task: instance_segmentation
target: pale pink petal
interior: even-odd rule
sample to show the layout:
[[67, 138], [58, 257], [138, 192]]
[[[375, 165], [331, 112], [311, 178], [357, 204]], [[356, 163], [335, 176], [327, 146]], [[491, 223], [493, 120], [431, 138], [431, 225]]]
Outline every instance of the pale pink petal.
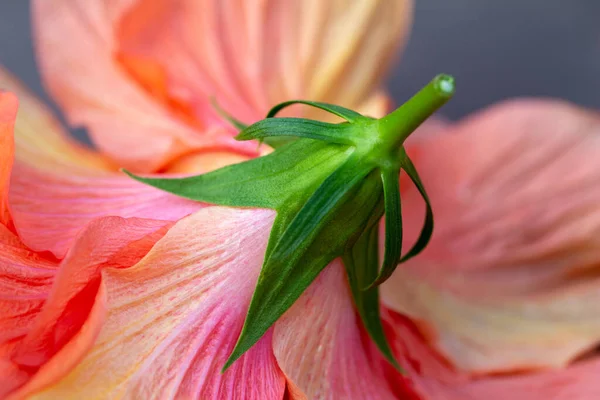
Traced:
[[38, 393], [39, 398], [104, 398], [108, 397], [177, 399], [185, 398], [218, 399], [282, 399], [285, 388], [285, 378], [279, 370], [272, 353], [270, 332], [228, 370], [224, 374], [220, 372], [239, 334], [261, 265], [274, 213], [266, 210], [242, 210], [210, 207], [180, 221], [152, 249], [139, 263], [129, 269], [105, 268], [102, 274], [102, 284], [106, 293], [107, 312], [106, 321], [92, 349], [67, 376]]
[[[166, 231], [166, 222], [135, 219], [128, 220], [113, 217], [93, 222], [76, 240], [65, 259], [59, 264], [54, 260], [47, 260], [25, 248], [14, 238], [11, 247], [3, 246], [0, 255], [0, 266], [4, 271], [0, 280], [2, 291], [0, 295], [0, 306], [3, 311], [2, 325], [12, 323], [10, 330], [3, 326], [3, 334], [0, 338], [1, 360], [2, 368], [10, 370], [11, 374], [0, 374], [0, 386], [6, 394], [34, 378], [28, 385], [47, 384], [63, 375], [80, 360], [93, 341], [101, 327], [104, 306], [96, 301], [99, 295], [100, 279], [100, 269], [110, 267], [126, 267], [135, 264]], [[60, 363], [54, 359], [61, 356]]]
[[[126, 176], [97, 154], [77, 144], [63, 131], [58, 123], [42, 104], [5, 71], [0, 69], [0, 87], [8, 88], [19, 96], [20, 105], [14, 130], [15, 148], [15, 162], [12, 172], [9, 196], [10, 208], [16, 229], [25, 244], [35, 251], [50, 251], [59, 258], [63, 257], [75, 236], [93, 219], [106, 216], [136, 217], [174, 221], [200, 208], [198, 203], [182, 199], [139, 183]], [[1, 136], [8, 146], [2, 146], [1, 151], [11, 150], [12, 132], [7, 131]], [[9, 108], [14, 101], [0, 102]], [[3, 160], [6, 164], [12, 160], [8, 154]]]
[[[418, 141], [414, 160], [432, 200], [437, 224], [430, 246], [420, 256], [401, 267], [383, 288], [384, 302], [413, 319], [428, 343], [457, 368], [473, 375], [541, 369], [563, 368], [600, 343], [600, 287], [598, 264], [600, 257], [600, 143], [600, 119], [599, 115], [562, 102], [523, 100], [499, 105], [472, 117], [443, 133]], [[403, 190], [403, 205], [408, 243], [413, 242], [421, 224], [423, 204], [417, 191], [406, 186]]]
[[371, 351], [369, 339], [361, 331], [361, 322], [355, 311], [347, 283], [343, 266], [337, 259], [323, 271], [317, 279], [292, 307], [275, 324], [273, 343], [275, 355], [281, 369], [288, 379], [310, 399], [396, 399], [393, 389], [385, 379], [380, 356]]
[[[600, 359], [582, 361], [568, 367], [542, 372], [518, 371], [512, 374], [479, 376], [471, 377], [465, 373], [458, 372], [430, 348], [413, 323], [406, 318], [392, 312], [388, 312], [383, 314], [388, 328], [389, 336], [397, 357], [404, 367], [415, 391], [418, 399], [429, 400], [503, 400], [507, 399], [522, 400], [589, 400], [599, 398], [600, 390], [597, 378], [600, 371]], [[396, 376], [391, 379], [402, 379], [402, 377]]]

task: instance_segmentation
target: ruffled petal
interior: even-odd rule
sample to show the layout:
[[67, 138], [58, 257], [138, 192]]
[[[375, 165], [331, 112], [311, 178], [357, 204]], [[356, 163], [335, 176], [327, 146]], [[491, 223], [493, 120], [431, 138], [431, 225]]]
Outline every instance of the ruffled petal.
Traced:
[[[492, 373], [512, 373], [516, 371], [564, 368], [600, 343], [600, 286], [598, 263], [600, 256], [600, 130], [600, 116], [561, 102], [523, 100], [503, 104], [475, 116], [439, 135], [430, 136], [415, 144], [414, 160], [432, 200], [436, 221], [436, 228], [430, 245], [419, 257], [400, 268], [383, 290], [385, 303], [412, 318], [427, 342], [455, 367], [473, 376]], [[421, 222], [423, 205], [416, 190], [405, 188], [403, 195], [408, 241], [413, 241]]]
[[102, 287], [106, 294], [106, 321], [92, 349], [67, 376], [37, 394], [38, 398], [150, 398], [173, 399], [187, 398], [252, 399], [282, 399], [285, 388], [285, 378], [278, 369], [271, 348], [271, 332], [222, 375], [220, 372], [239, 334], [261, 265], [274, 213], [266, 210], [242, 210], [210, 207], [178, 222], [152, 249], [141, 261], [131, 268], [105, 268], [102, 274]]
[[[116, 171], [114, 166], [95, 153], [73, 141], [61, 128], [55, 119], [33, 96], [5, 71], [0, 70], [0, 87], [9, 89], [19, 96], [20, 106], [14, 131], [15, 149], [15, 161], [10, 184], [9, 199], [13, 221], [17, 231], [25, 244], [35, 251], [51, 251], [55, 256], [62, 258], [77, 234], [93, 219], [106, 216], [134, 217], [174, 221], [197, 210], [202, 206], [141, 184]], [[2, 146], [0, 151], [9, 151], [13, 133], [5, 131], [2, 137], [7, 139], [7, 147]], [[1, 161], [9, 163], [9, 155]]]
[[125, 176], [115, 176], [95, 177], [72, 175], [56, 175], [49, 171], [42, 171], [26, 167], [16, 162], [10, 195], [11, 208], [18, 233], [29, 247], [37, 251], [50, 250], [56, 257], [63, 258], [75, 237], [88, 223], [94, 219], [106, 216], [135, 217], [171, 221], [175, 221], [201, 208], [201, 204], [182, 199], [136, 182]]
[[8, 226], [10, 220], [10, 216], [8, 202], [8, 198], [9, 182], [13, 164], [14, 156], [14, 138], [13, 134], [18, 104], [18, 100], [14, 94], [0, 91], [0, 225]]
[[57, 262], [39, 256], [23, 246], [17, 237], [4, 226], [0, 224], [0, 398], [4, 398], [5, 394], [13, 390], [28, 377], [27, 373], [21, 370], [11, 362], [10, 358], [15, 348], [30, 329], [34, 320], [40, 311], [49, 293], [57, 268]]
[[382, 356], [373, 357], [368, 337], [361, 332], [361, 326], [352, 302], [343, 267], [340, 261], [336, 260], [323, 271], [317, 279], [292, 307], [275, 324], [273, 343], [275, 355], [280, 368], [290, 381], [310, 399], [396, 399], [393, 389], [385, 379], [381, 362]]
[[[0, 246], [1, 287], [0, 300], [2, 332], [0, 339], [1, 368], [8, 370], [11, 374], [0, 374], [0, 386], [5, 394], [33, 379], [28, 386], [44, 386], [63, 375], [81, 359], [96, 337], [102, 325], [104, 305], [100, 300], [100, 269], [108, 267], [126, 267], [135, 264], [166, 231], [166, 222], [112, 217], [93, 222], [76, 240], [65, 259], [59, 264], [54, 260], [48, 260], [24, 247], [14, 236]], [[0, 239], [7, 238], [6, 233]]]
[[[405, 317], [393, 312], [383, 312], [390, 341], [399, 360], [405, 369], [417, 396], [415, 399], [434, 400], [503, 400], [507, 399], [522, 400], [552, 400], [595, 399], [600, 397], [600, 387], [597, 380], [600, 369], [600, 359], [582, 361], [564, 368], [539, 372], [526, 372], [504, 375], [495, 375], [472, 377], [465, 373], [456, 370], [429, 346], [426, 339], [419, 333], [420, 329]], [[403, 377], [391, 374], [390, 379], [403, 381]]]
[[[108, 2], [98, 0], [56, 1], [51, 4], [43, 0], [34, 1], [33, 13], [36, 30], [38, 56], [46, 83], [72, 123], [87, 126], [95, 143], [121, 165], [137, 171], [155, 172], [182, 154], [204, 150], [230, 150], [252, 156], [257, 156], [255, 144], [233, 141], [234, 130], [217, 113], [211, 103], [213, 97], [228, 112], [249, 123], [262, 118], [271, 105], [294, 98], [326, 101], [354, 108], [363, 107], [376, 116], [384, 112], [378, 85], [396, 49], [403, 44], [411, 20], [412, 0], [372, 0], [324, 2], [319, 0], [302, 1], [226, 0], [120, 0]], [[67, 37], [71, 46], [63, 46]]]

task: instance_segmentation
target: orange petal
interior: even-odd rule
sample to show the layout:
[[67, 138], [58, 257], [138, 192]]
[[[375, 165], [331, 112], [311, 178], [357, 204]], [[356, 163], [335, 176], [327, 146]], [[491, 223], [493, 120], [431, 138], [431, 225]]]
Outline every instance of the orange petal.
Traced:
[[0, 398], [2, 398], [28, 378], [28, 374], [17, 367], [10, 359], [14, 349], [31, 327], [49, 293], [52, 282], [57, 269], [57, 263], [39, 256], [26, 248], [15, 235], [2, 225], [0, 225]]
[[8, 195], [9, 183], [14, 157], [14, 140], [13, 133], [18, 104], [18, 100], [14, 94], [0, 91], [0, 224], [7, 226], [10, 221], [10, 215], [8, 207]]
[[385, 379], [379, 358], [370, 357], [368, 339], [361, 334], [360, 324], [352, 302], [341, 262], [335, 261], [321, 273], [317, 279], [292, 307], [276, 322], [273, 340], [274, 351], [278, 364], [289, 380], [310, 399], [396, 399], [391, 387]]
[[[25, 394], [39, 389], [62, 377], [86, 354], [102, 327], [105, 312], [100, 271], [108, 267], [124, 268], [136, 263], [145, 255], [153, 244], [164, 235], [167, 227], [164, 222], [138, 219], [125, 219], [113, 217], [93, 222], [78, 238], [57, 271], [51, 291], [48, 285], [57, 270], [51, 269], [52, 275], [45, 278], [46, 285], [36, 289], [41, 302], [46, 300], [42, 307], [31, 308], [27, 328], [13, 345], [10, 354], [10, 363], [18, 379], [7, 377], [9, 385], [18, 386], [28, 383], [15, 398], [22, 398]], [[31, 274], [26, 274], [35, 264], [37, 256], [29, 254], [24, 262], [28, 269], [21, 267], [15, 276], [31, 285], [35, 283]], [[7, 292], [16, 299], [23, 301], [27, 299], [27, 293], [10, 288]]]
[[[598, 260], [600, 256], [600, 149], [600, 116], [565, 103], [546, 101], [522, 100], [499, 105], [458, 124], [444, 134], [431, 136], [416, 143], [415, 162], [433, 203], [436, 227], [431, 243], [424, 253], [398, 270], [383, 290], [386, 303], [414, 319], [429, 343], [457, 368], [473, 375], [565, 367], [600, 342], [600, 300]], [[416, 190], [409, 189], [402, 195], [408, 242], [413, 241], [421, 222], [423, 205]]]
[[[0, 87], [8, 88], [19, 96], [20, 106], [14, 131], [15, 147], [15, 162], [12, 172], [9, 200], [15, 227], [25, 244], [35, 251], [52, 251], [59, 259], [63, 257], [76, 235], [93, 219], [105, 216], [135, 217], [168, 220], [176, 220], [198, 209], [201, 205], [177, 197], [138, 183], [121, 173], [115, 171], [115, 167], [97, 154], [73, 141], [52, 116], [33, 96], [5, 71], [0, 69]], [[4, 130], [2, 140], [7, 140], [7, 146], [1, 146], [3, 152], [11, 149], [12, 131]], [[0, 101], [0, 107], [12, 107], [17, 105], [8, 96], [6, 101]], [[1, 158], [5, 162], [11, 162], [11, 157]], [[1, 171], [8, 171], [4, 165]]]
[[106, 292], [107, 310], [106, 321], [92, 349], [67, 376], [37, 394], [41, 398], [104, 398], [110, 396], [133, 398], [282, 399], [285, 386], [285, 378], [280, 372], [271, 351], [271, 332], [222, 375], [220, 371], [234, 345], [242, 325], [261, 265], [274, 213], [267, 210], [241, 210], [210, 207], [178, 222], [137, 265], [124, 269], [106, 268], [101, 275]]

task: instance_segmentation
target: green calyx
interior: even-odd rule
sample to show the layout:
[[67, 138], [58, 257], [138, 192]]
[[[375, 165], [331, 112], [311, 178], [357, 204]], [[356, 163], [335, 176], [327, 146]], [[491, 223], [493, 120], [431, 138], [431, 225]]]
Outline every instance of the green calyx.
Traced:
[[[446, 75], [439, 75], [401, 107], [379, 120], [365, 116], [340, 106], [300, 100], [281, 103], [268, 112], [267, 118], [247, 127], [231, 117], [225, 117], [241, 130], [236, 140], [262, 140], [276, 149], [271, 154], [227, 167], [202, 175], [176, 179], [144, 178], [128, 173], [134, 179], [182, 197], [223, 206], [269, 208], [277, 212], [270, 236], [263, 264], [242, 331], [223, 371], [255, 344], [273, 324], [298, 298], [329, 263], [339, 256], [343, 259], [355, 305], [367, 331], [385, 357], [399, 369], [384, 334], [379, 312], [378, 285], [390, 277], [398, 264], [418, 254], [427, 245], [433, 230], [433, 215], [426, 192], [414, 167], [403, 147], [404, 141], [419, 125], [451, 98], [454, 92], [454, 79]], [[424, 198], [427, 208], [423, 229], [417, 241], [407, 253], [402, 255], [402, 226], [399, 185], [400, 169], [405, 171]], [[275, 118], [279, 111], [293, 104], [302, 104], [322, 109], [345, 120], [337, 124], [299, 118]], [[385, 214], [385, 255], [380, 267], [378, 253], [378, 224]]]

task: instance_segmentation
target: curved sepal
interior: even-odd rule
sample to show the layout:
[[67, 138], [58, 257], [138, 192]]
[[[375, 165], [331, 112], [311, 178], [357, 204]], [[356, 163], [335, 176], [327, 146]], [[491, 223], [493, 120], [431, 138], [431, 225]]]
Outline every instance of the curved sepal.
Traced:
[[379, 213], [373, 226], [362, 234], [355, 244], [345, 252], [343, 259], [354, 302], [363, 324], [369, 335], [387, 361], [399, 371], [403, 373], [402, 369], [396, 360], [386, 337], [380, 316], [379, 287], [374, 287], [366, 290], [362, 289], [376, 278], [379, 266], [378, 249], [379, 227], [377, 222], [382, 213]]
[[392, 274], [401, 260], [402, 236], [403, 238], [402, 227], [401, 204], [399, 182], [399, 169], [393, 168], [384, 168], [381, 172], [381, 176], [384, 190], [385, 208], [385, 244], [384, 259], [380, 271], [373, 282], [369, 284], [369, 289], [386, 281]]
[[149, 185], [176, 195], [198, 201], [219, 205], [238, 207], [250, 207], [278, 209], [292, 196], [314, 185], [315, 180], [323, 179], [346, 159], [345, 147], [328, 145], [326, 143], [309, 140], [302, 140], [290, 144], [266, 156], [228, 166], [206, 174], [181, 178], [163, 178], [141, 177], [124, 170], [132, 178]]
[[212, 97], [211, 100], [211, 104], [218, 114], [227, 121], [233, 126], [240, 131], [248, 127], [248, 125], [238, 120], [230, 114], [223, 109], [218, 103], [214, 97]]
[[269, 118], [260, 121], [242, 130], [235, 138], [240, 141], [278, 137], [290, 137], [314, 139], [332, 143], [347, 145], [354, 145], [349, 133], [354, 130], [352, 126], [348, 124], [334, 124], [318, 121], [300, 118]]
[[434, 225], [433, 212], [429, 198], [414, 165], [405, 153], [402, 163], [402, 167], [415, 185], [423, 198], [426, 206], [426, 213], [423, 227], [417, 240], [413, 246], [399, 261], [401, 263], [419, 254], [428, 244], [433, 233]]
[[336, 105], [326, 103], [302, 100], [291, 100], [279, 104], [273, 107], [267, 114], [266, 118], [273, 118], [278, 112], [287, 107], [296, 104], [303, 104], [318, 108], [340, 117], [349, 122], [355, 122], [361, 119], [372, 119], [352, 110]]

